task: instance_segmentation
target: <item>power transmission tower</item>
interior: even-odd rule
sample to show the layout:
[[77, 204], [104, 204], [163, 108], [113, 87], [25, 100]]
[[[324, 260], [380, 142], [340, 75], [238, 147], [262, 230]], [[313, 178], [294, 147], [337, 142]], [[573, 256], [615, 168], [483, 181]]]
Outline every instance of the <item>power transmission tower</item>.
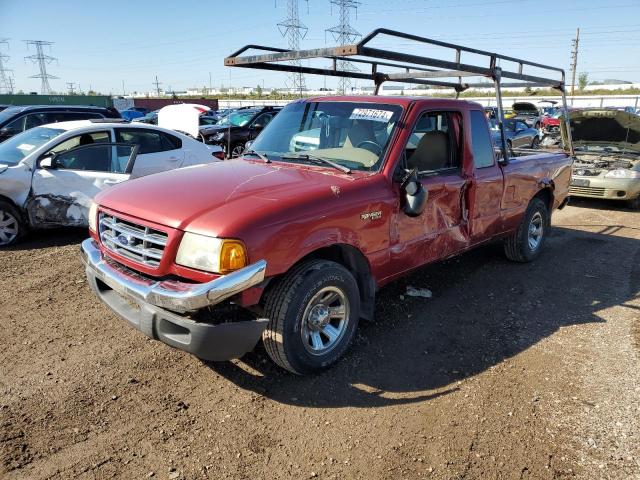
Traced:
[[31, 45], [36, 46], [36, 54], [24, 57], [39, 65], [40, 73], [29, 78], [41, 78], [41, 93], [46, 95], [51, 93], [51, 88], [49, 83], [49, 79], [58, 79], [58, 77], [48, 74], [46, 70], [46, 65], [57, 59], [57, 58], [44, 54], [43, 47], [46, 46], [50, 46], [54, 43], [52, 42], [37, 40], [26, 40], [27, 48]]
[[[339, 7], [339, 12], [340, 22], [338, 25], [328, 29], [325, 31], [331, 33], [337, 43], [341, 45], [354, 43], [357, 38], [361, 37], [361, 34], [350, 25], [350, 13], [352, 9], [356, 11], [361, 2], [356, 0], [330, 0], [330, 4]], [[351, 91], [351, 79], [347, 78], [341, 77], [338, 84], [338, 92], [342, 94]], [[352, 62], [340, 60], [336, 66], [340, 70], [351, 72], [358, 71]]]
[[[299, 5], [298, 0], [287, 0], [287, 7], [288, 15], [286, 19], [277, 24], [279, 30], [283, 37], [288, 37], [288, 45], [290, 50], [299, 50], [301, 40], [305, 38], [308, 28], [300, 21], [299, 14]], [[306, 88], [304, 76], [300, 73], [290, 73], [290, 83], [291, 87], [294, 91], [298, 91], [302, 96], [302, 91]], [[291, 64], [297, 67], [301, 67], [301, 61], [297, 59], [291, 61]]]
[[75, 92], [74, 88], [75, 82], [68, 82], [66, 83], [69, 91], [68, 92], [69, 95], [73, 95]]
[[572, 97], [574, 95], [576, 75], [577, 66], [578, 58], [579, 42], [579, 38], [580, 28], [577, 29], [576, 38], [572, 42], [571, 66], [572, 72], [571, 93]]
[[157, 96], [160, 97], [160, 86], [162, 83], [163, 82], [159, 82], [158, 79], [157, 74], [155, 77], [155, 82], [152, 83], [156, 86], [156, 88]]
[[[13, 93], [13, 81], [11, 75], [12, 70], [6, 68], [5, 63], [10, 57], [7, 55], [0, 53], [0, 94], [3, 90], [7, 93]], [[2, 38], [0, 41], [0, 45], [4, 44], [8, 46], [8, 38]]]

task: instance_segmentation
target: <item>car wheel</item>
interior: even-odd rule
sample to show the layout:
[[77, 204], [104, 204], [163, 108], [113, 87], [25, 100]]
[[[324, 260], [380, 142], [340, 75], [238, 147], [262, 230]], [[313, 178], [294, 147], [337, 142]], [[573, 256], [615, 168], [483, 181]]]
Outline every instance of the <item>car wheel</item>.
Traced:
[[535, 136], [532, 141], [531, 147], [532, 149], [536, 149], [540, 148], [540, 140], [538, 136]]
[[270, 320], [262, 338], [267, 353], [276, 364], [296, 374], [306, 374], [324, 370], [341, 358], [348, 348], [355, 334], [360, 312], [359, 289], [353, 275], [339, 263], [323, 260], [313, 260], [303, 263], [291, 270], [267, 293], [265, 304], [265, 313]]
[[530, 262], [537, 258], [543, 249], [550, 226], [550, 216], [546, 205], [542, 199], [538, 198], [534, 198], [530, 203], [516, 232], [504, 240], [504, 250], [508, 259], [518, 262]]
[[234, 145], [233, 146], [231, 150], [231, 154], [230, 158], [234, 158], [238, 157], [244, 152], [245, 148], [243, 143], [238, 143]]
[[634, 199], [629, 201], [628, 200], [628, 204], [629, 208], [636, 210], [640, 210], [640, 196], [639, 196]]
[[26, 228], [19, 211], [11, 203], [4, 201], [0, 201], [0, 247], [6, 247], [14, 244], [18, 242], [20, 238], [24, 235]]

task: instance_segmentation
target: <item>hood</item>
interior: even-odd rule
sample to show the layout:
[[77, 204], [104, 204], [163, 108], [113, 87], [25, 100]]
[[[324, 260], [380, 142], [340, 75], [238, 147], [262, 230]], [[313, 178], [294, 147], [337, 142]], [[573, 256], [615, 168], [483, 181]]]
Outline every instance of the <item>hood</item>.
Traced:
[[[640, 116], [620, 110], [595, 109], [574, 111], [570, 113], [570, 119], [572, 138], [574, 146], [585, 145], [591, 145], [612, 146], [640, 153]], [[566, 136], [563, 130], [563, 138]]]
[[303, 209], [307, 202], [323, 205], [331, 201], [342, 188], [354, 184], [357, 177], [362, 178], [362, 174], [343, 174], [334, 170], [311, 168], [298, 165], [266, 164], [238, 159], [206, 165], [185, 168], [147, 176], [120, 184], [102, 192], [95, 198], [99, 205], [158, 224], [202, 234], [224, 236], [235, 235], [245, 225], [265, 224], [276, 218], [282, 220], [281, 211], [288, 206]]
[[512, 110], [517, 113], [538, 113], [538, 109], [533, 103], [527, 102], [515, 102], [512, 106]]

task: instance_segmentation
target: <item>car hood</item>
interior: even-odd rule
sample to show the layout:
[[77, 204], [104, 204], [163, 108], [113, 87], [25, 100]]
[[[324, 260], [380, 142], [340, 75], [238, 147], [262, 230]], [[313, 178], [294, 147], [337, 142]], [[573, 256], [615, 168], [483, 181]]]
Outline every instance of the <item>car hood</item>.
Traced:
[[[570, 113], [571, 134], [574, 146], [587, 145], [607, 145], [633, 151], [640, 152], [640, 116], [627, 112], [616, 110], [583, 110]], [[563, 128], [563, 139], [567, 136]]]
[[236, 235], [246, 225], [256, 225], [282, 220], [281, 212], [288, 205], [302, 210], [307, 201], [317, 205], [336, 197], [341, 188], [351, 186], [357, 178], [363, 178], [363, 173], [345, 174], [332, 170], [308, 167], [300, 165], [266, 164], [238, 159], [205, 165], [180, 169], [144, 177], [120, 184], [102, 192], [96, 198], [96, 202], [101, 206], [158, 224], [202, 234], [222, 236]]

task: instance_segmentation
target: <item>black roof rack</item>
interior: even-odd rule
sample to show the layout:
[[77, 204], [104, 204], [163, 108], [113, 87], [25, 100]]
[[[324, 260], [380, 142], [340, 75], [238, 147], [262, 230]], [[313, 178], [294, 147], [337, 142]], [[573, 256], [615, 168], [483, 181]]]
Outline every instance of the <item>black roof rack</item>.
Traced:
[[[509, 56], [431, 39], [384, 28], [378, 28], [362, 38], [358, 43], [338, 46], [304, 50], [290, 50], [253, 44], [246, 45], [223, 60], [226, 66], [360, 79], [374, 81], [376, 96], [383, 82], [389, 81], [445, 87], [454, 89], [458, 98], [459, 93], [471, 87], [485, 87], [491, 84], [486, 82], [469, 83], [462, 80], [472, 77], [483, 77], [492, 81], [495, 88], [500, 121], [502, 125], [503, 117], [501, 87], [547, 87], [559, 90], [566, 108], [565, 73], [563, 69]], [[379, 48], [370, 44], [381, 37], [411, 41], [423, 48], [440, 48], [445, 55], [453, 56], [450, 60]], [[299, 60], [331, 59], [331, 67], [303, 66]], [[357, 71], [353, 68], [349, 68], [348, 63], [370, 67], [369, 71]], [[502, 142], [504, 158], [506, 158], [506, 142], [503, 135]], [[259, 54], [241, 55], [250, 50], [257, 51]], [[516, 80], [505, 84], [503, 79]], [[571, 136], [567, 117], [567, 131]], [[570, 137], [569, 150], [573, 153]], [[287, 62], [296, 61], [295, 65]]]

